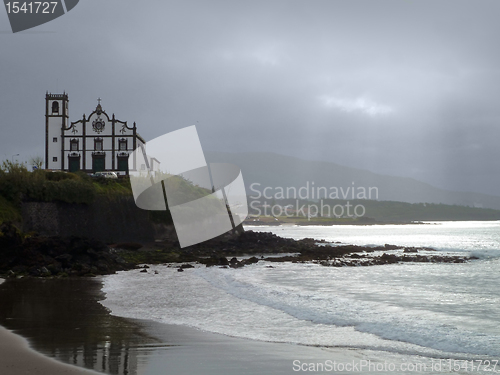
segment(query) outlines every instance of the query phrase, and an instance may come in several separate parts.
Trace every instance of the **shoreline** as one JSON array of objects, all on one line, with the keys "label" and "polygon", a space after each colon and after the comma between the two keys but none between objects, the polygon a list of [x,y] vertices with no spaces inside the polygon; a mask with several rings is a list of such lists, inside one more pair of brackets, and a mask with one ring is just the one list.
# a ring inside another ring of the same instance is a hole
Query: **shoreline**
[{"label": "shoreline", "polygon": [[[43,375],[64,374],[71,375],[122,374],[135,375],[192,374],[217,375],[221,373],[244,375],[257,373],[288,374],[292,372],[293,361],[319,361],[334,360],[347,363],[367,358],[361,349],[311,347],[292,344],[259,341],[227,336],[199,330],[191,327],[167,324],[146,320],[129,319],[113,316],[97,302],[101,296],[95,287],[103,284],[98,279],[79,279],[77,284],[82,287],[86,285],[90,288],[77,290],[86,302],[81,306],[75,306],[76,309],[89,308],[89,314],[80,314],[87,317],[88,322],[76,320],[73,315],[58,311],[57,321],[64,317],[62,325],[53,324],[50,316],[55,313],[46,308],[52,305],[58,310],[59,303],[76,284],[68,288],[64,285],[71,279],[54,279],[50,287],[44,279],[15,280],[7,280],[6,284],[0,284],[0,297],[8,304],[14,302],[7,297],[14,296],[20,291],[35,287],[36,291],[30,295],[20,297],[7,309],[0,307],[0,366],[3,375],[32,374]],[[41,313],[31,317],[35,321],[31,321],[22,313],[32,311],[36,305]],[[5,311],[16,309],[16,317],[6,316]],[[41,295],[46,304],[40,305],[35,295]],[[20,302],[30,305],[26,310],[20,309]],[[58,288],[62,290],[60,294],[51,293]],[[93,299],[93,307],[88,307],[88,302]],[[376,361],[376,355],[370,359]]]},{"label": "shoreline", "polygon": [[388,225],[430,225],[425,222],[421,221],[409,221],[405,222],[397,221],[392,222],[372,221],[323,221],[317,221],[313,220],[303,221],[281,221],[243,221],[242,224],[246,227],[257,226],[255,227],[264,226],[342,226],[346,225],[363,226]]},{"label": "shoreline", "polygon": [[425,220],[403,221],[379,221],[375,220],[365,221],[331,221],[321,220],[281,221],[277,220],[261,221],[260,220],[256,221],[246,220],[242,222],[244,227],[249,227],[256,226],[254,227],[269,226],[343,226],[347,225],[356,226],[373,226],[396,225],[435,225],[439,222],[493,222],[500,221],[495,219],[487,220],[482,219],[478,220],[469,219],[463,220]]},{"label": "shoreline", "polygon": [[[0,366],[3,375],[31,374],[48,375],[58,374],[67,375],[96,375],[99,373],[63,363],[52,358],[44,355],[31,348],[28,340],[22,336],[13,332],[0,324]],[[0,286],[6,281],[0,277]]]},{"label": "shoreline", "polygon": [[66,364],[40,353],[30,347],[28,342],[23,336],[16,334],[0,325],[0,366],[3,375],[33,374],[42,375],[52,375],[56,374],[67,375],[97,375],[97,372]]},{"label": "shoreline", "polygon": [[[113,316],[99,301],[105,296],[102,290],[102,278],[82,278],[48,279],[36,278],[0,280],[0,299],[3,303],[0,307],[0,368],[9,369],[1,375],[15,375],[23,373],[46,375],[58,374],[81,375],[111,374],[144,375],[188,374],[218,375],[222,373],[232,375],[270,374],[283,375],[297,372],[295,364],[314,364],[332,362],[347,364],[366,362],[376,364],[393,363],[398,366],[404,363],[425,361],[429,364],[434,359],[415,354],[381,351],[359,347],[325,347],[253,340],[213,333],[186,326]],[[305,370],[312,374],[323,374],[323,370]],[[365,372],[361,371],[334,371],[344,374]],[[376,371],[381,374],[389,374],[395,371]],[[6,345],[10,351],[2,350]],[[408,374],[413,372],[397,372]]]},{"label": "shoreline", "polygon": [[[227,233],[204,242],[182,249],[175,237],[164,238],[153,243],[119,243],[107,244],[93,239],[72,237],[24,235],[12,224],[1,224],[0,229],[1,246],[3,250],[0,254],[0,276],[11,279],[28,276],[49,278],[59,277],[91,276],[112,274],[117,271],[141,268],[140,264],[180,263],[197,262],[210,266],[217,265],[237,268],[260,261],[254,255],[271,254],[295,253],[300,255],[294,259],[299,261],[316,260],[326,260],[343,257],[348,254],[358,258],[354,253],[371,253],[375,250],[393,250],[400,249],[410,253],[416,253],[420,250],[434,250],[429,248],[415,248],[386,244],[382,246],[357,246],[330,241],[333,246],[325,246],[329,241],[306,238],[298,240],[281,237],[270,232],[255,232],[251,230]],[[471,260],[473,257],[440,257],[412,256],[396,258],[379,257],[363,265],[394,263],[396,261],[450,262]],[[253,255],[251,259],[239,261],[233,257]]]},{"label": "shoreline", "polygon": [[[140,369],[129,369],[128,375],[194,374],[215,375],[223,373],[245,375],[260,373],[289,374],[295,361],[308,362],[324,362],[328,360],[346,363],[359,362],[365,358],[361,350],[342,348],[320,348],[283,343],[264,342],[238,338],[202,331],[189,327],[143,321],[144,327],[160,335],[173,335],[172,341],[177,344],[163,344],[152,350],[146,347],[141,348],[151,353]],[[28,339],[19,334],[15,333],[0,325],[0,366],[3,375],[35,374],[40,375],[81,375],[118,374],[110,371],[99,372],[76,365],[69,364],[44,354],[30,347]],[[371,361],[376,362],[375,356]]]}]

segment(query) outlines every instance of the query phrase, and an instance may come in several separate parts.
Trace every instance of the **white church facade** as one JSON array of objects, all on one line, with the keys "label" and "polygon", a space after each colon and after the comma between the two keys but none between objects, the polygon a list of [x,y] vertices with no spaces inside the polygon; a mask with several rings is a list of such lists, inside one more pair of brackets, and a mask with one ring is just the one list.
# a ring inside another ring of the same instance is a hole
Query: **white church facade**
[{"label": "white church facade", "polygon": [[69,122],[68,105],[68,93],[56,94],[46,93],[45,153],[45,168],[49,170],[59,170],[74,172],[79,170],[89,173],[93,173],[101,171],[113,171],[120,175],[128,175],[128,157],[131,152],[145,143],[144,139],[138,134],[135,122],[130,127],[127,122],[116,119],[114,114],[110,117],[102,108],[98,98],[98,104],[94,111],[87,117],[83,115],[82,119],[74,122]]}]

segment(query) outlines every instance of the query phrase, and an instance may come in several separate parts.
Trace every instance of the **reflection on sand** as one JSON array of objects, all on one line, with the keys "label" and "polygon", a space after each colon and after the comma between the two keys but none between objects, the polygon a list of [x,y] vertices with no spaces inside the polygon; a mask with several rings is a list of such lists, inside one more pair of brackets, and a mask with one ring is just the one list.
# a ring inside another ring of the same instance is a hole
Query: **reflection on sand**
[{"label": "reflection on sand", "polygon": [[166,347],[158,340],[146,334],[138,323],[128,319],[112,316],[97,300],[104,297],[100,291],[101,283],[98,279],[21,279],[8,281],[0,285],[0,324],[27,338],[34,349],[40,352],[63,362],[111,374],[135,375],[141,373],[141,369],[147,365],[147,358],[153,352]]}]

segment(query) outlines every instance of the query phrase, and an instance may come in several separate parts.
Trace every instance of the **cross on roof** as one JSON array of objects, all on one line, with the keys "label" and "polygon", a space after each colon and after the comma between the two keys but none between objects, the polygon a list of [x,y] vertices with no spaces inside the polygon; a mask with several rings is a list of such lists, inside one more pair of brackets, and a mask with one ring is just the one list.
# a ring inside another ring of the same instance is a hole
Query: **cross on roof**
[{"label": "cross on roof", "polygon": [[101,104],[101,100],[102,100],[99,96],[98,101],[99,106]]}]

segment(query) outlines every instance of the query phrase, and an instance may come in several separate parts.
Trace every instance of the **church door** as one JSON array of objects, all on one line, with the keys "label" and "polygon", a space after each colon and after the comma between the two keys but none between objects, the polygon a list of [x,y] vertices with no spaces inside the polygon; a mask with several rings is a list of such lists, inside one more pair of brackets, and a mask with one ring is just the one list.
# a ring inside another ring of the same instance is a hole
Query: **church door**
[{"label": "church door", "polygon": [[75,172],[79,170],[80,170],[80,158],[78,157],[70,157],[69,160],[69,172]]},{"label": "church door", "polygon": [[93,168],[92,168],[94,173],[98,172],[106,170],[105,169],[105,158],[103,157],[95,157],[94,155],[93,160]]},{"label": "church door", "polygon": [[117,162],[118,160],[118,171],[121,171],[128,172],[128,158],[118,157]]}]

